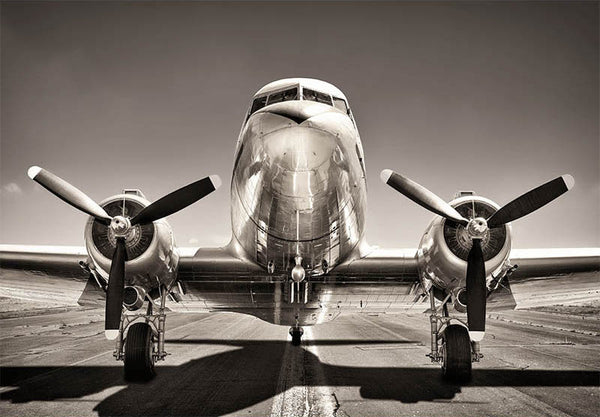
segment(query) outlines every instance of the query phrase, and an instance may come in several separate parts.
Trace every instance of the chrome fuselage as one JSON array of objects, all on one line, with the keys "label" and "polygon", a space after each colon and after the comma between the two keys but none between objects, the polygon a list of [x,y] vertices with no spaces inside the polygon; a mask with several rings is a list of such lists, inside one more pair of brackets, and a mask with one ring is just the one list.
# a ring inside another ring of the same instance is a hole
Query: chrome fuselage
[{"label": "chrome fuselage", "polygon": [[303,100],[291,100],[269,105],[250,115],[243,125],[238,142],[231,185],[231,197],[233,238],[247,257],[276,275],[287,273],[295,266],[295,257],[300,256],[308,277],[322,275],[347,258],[355,249],[364,236],[366,205],[366,181],[360,138],[354,122],[349,114],[326,104]]},{"label": "chrome fuselage", "polygon": [[[386,311],[401,304],[405,307],[414,276],[404,275],[408,263],[414,263],[413,256],[394,260],[394,279],[389,280],[389,263],[381,263],[382,270],[366,276],[361,269],[388,258],[365,259],[368,246],[365,241],[366,179],[362,146],[356,125],[344,94],[332,85],[315,79],[279,79],[256,92],[241,130],[236,148],[231,186],[232,241],[226,248],[196,251],[191,270],[185,267],[185,293],[179,305],[187,311],[225,311],[249,314],[274,324],[297,326],[313,325],[332,320],[343,311]],[[350,264],[360,273],[358,277],[347,273]],[[219,273],[214,266],[228,264]]]}]

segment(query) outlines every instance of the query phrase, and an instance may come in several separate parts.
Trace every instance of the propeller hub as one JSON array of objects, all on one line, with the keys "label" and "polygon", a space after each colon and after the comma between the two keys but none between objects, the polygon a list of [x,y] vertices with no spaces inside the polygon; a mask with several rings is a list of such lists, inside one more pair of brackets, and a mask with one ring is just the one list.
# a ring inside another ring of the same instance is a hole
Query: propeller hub
[{"label": "propeller hub", "polygon": [[488,227],[486,219],[478,217],[470,220],[467,226],[467,231],[471,239],[483,239],[488,231]]},{"label": "propeller hub", "polygon": [[111,219],[110,228],[113,233],[115,237],[121,237],[126,238],[128,235],[131,228],[131,224],[130,219],[122,216],[116,216]]}]

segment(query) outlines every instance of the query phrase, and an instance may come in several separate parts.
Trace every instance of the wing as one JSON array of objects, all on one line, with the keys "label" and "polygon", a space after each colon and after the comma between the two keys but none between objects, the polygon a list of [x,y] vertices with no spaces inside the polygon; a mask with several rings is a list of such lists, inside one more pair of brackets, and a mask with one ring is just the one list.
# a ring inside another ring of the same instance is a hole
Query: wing
[{"label": "wing", "polygon": [[[179,248],[178,286],[173,295],[177,303],[170,303],[171,309],[182,311],[212,311],[217,310],[240,311],[251,309],[272,307],[276,289],[286,277],[272,275],[248,259],[239,251],[230,245],[222,248]],[[321,304],[340,311],[344,310],[374,312],[407,310],[413,308],[425,310],[424,298],[417,302],[423,290],[419,287],[418,269],[415,249],[380,249],[368,247],[359,255],[337,266],[326,274],[310,278],[313,290],[320,295]],[[93,276],[86,270],[87,254],[84,247],[0,245],[0,296],[13,297],[70,304],[86,304],[103,305],[105,293]],[[563,302],[583,302],[597,296],[600,264],[600,248],[586,249],[543,249],[513,250],[510,259],[518,267],[508,280],[502,281],[490,300],[491,306],[503,304],[508,294],[508,305],[521,307]]]},{"label": "wing", "polygon": [[544,278],[560,275],[598,271],[600,267],[600,248],[553,248],[551,249],[515,249],[511,251],[510,259],[512,264],[519,266],[511,276],[511,281]]},{"label": "wing", "polygon": [[[172,306],[173,310],[180,309],[184,311],[204,311],[221,310],[245,312],[251,309],[273,309],[277,293],[284,290],[283,298],[287,297],[286,287],[280,284],[288,280],[288,276],[272,275],[243,256],[231,245],[223,248],[207,249],[180,249],[180,260],[178,274],[182,294],[178,306]],[[339,311],[350,310],[354,311],[375,312],[405,310],[414,306],[415,296],[418,292],[418,280],[415,249],[401,250],[384,250],[368,248],[363,254],[339,265],[326,274],[310,277],[311,289],[320,306]]]},{"label": "wing", "polygon": [[366,312],[400,312],[414,309],[423,310],[427,307],[421,303],[426,300],[420,296],[423,291],[420,286],[417,264],[416,249],[382,249],[375,247],[367,247],[360,256],[343,263],[331,271],[325,281],[332,284],[330,291],[335,294],[334,300],[338,309],[358,310]]},{"label": "wing", "polygon": [[600,301],[598,293],[600,278],[600,248],[563,248],[559,249],[516,249],[511,252],[510,262],[518,267],[509,277],[509,281],[502,284],[510,289],[517,308],[526,308],[560,304],[583,304]]},{"label": "wing", "polygon": [[0,296],[61,304],[77,304],[90,279],[90,274],[82,268],[88,258],[84,247],[5,245],[0,245]]}]

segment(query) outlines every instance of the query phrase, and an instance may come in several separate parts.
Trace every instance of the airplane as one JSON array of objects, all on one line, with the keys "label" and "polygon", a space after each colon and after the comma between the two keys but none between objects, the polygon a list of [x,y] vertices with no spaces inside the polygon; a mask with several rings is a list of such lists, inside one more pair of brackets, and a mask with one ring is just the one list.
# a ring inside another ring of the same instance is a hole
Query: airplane
[{"label": "airplane", "polygon": [[[165,359],[166,311],[195,312],[234,312],[252,315],[272,324],[290,326],[291,344],[300,345],[304,327],[333,320],[342,313],[362,311],[392,312],[405,310],[406,304],[429,301],[431,345],[430,360],[441,364],[443,376],[451,380],[466,381],[472,376],[472,363],[481,361],[480,343],[485,333],[486,305],[491,296],[509,286],[509,276],[524,278],[599,270],[599,252],[550,256],[511,256],[511,223],[553,201],[574,186],[573,176],[563,175],[533,189],[502,206],[473,192],[461,192],[450,203],[407,177],[388,169],[381,171],[381,181],[436,215],[426,228],[417,250],[388,251],[368,246],[365,233],[367,191],[364,152],[354,116],[345,94],[330,83],[310,78],[288,78],[269,83],[254,94],[237,141],[230,188],[232,238],[223,248],[201,248],[193,251],[177,250],[172,230],[165,219],[218,189],[222,182],[216,174],[196,181],[151,203],[138,189],[127,189],[98,203],[62,178],[36,165],[27,170],[30,178],[67,203],[89,215],[84,232],[85,252],[29,251],[5,245],[0,250],[3,281],[45,277],[85,283],[80,304],[105,302],[105,336],[115,342],[114,358],[124,362],[125,377],[130,380],[152,379],[156,362]],[[517,271],[518,262],[526,267]]]}]

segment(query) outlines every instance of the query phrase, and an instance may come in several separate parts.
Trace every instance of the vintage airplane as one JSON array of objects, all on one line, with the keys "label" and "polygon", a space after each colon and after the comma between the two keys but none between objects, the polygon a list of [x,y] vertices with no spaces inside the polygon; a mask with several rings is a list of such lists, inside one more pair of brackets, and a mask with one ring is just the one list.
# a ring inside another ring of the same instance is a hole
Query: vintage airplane
[{"label": "vintage airplane", "polygon": [[[472,193],[463,193],[449,203],[408,178],[387,169],[381,172],[382,181],[435,214],[416,251],[385,251],[372,249],[365,241],[366,175],[362,144],[348,100],[339,89],[328,83],[314,79],[294,78],[271,82],[254,95],[237,142],[231,185],[232,240],[226,247],[195,250],[187,254],[176,250],[172,230],[164,219],[216,190],[222,183],[216,175],[204,178],[150,203],[139,190],[126,190],[98,204],[81,191],[45,169],[34,166],[28,170],[29,177],[72,206],[91,216],[85,227],[85,254],[27,252],[4,247],[0,253],[4,277],[20,273],[19,279],[29,279],[24,271],[36,271],[37,275],[87,282],[80,302],[92,302],[96,290],[106,302],[105,330],[107,339],[116,339],[115,358],[123,361],[127,379],[145,379],[153,376],[155,361],[165,359],[165,311],[225,311],[249,314],[271,323],[289,326],[293,345],[301,344],[302,327],[329,321],[346,311],[399,311],[414,299],[429,300],[431,323],[431,360],[441,363],[444,376],[462,380],[470,378],[473,361],[480,361],[479,341],[484,337],[487,296],[506,285],[511,274],[529,277],[598,269],[598,255],[511,258],[511,222],[539,209],[573,187],[574,179],[565,174],[524,194],[502,207],[490,200]],[[518,272],[513,262],[522,264]]]}]

